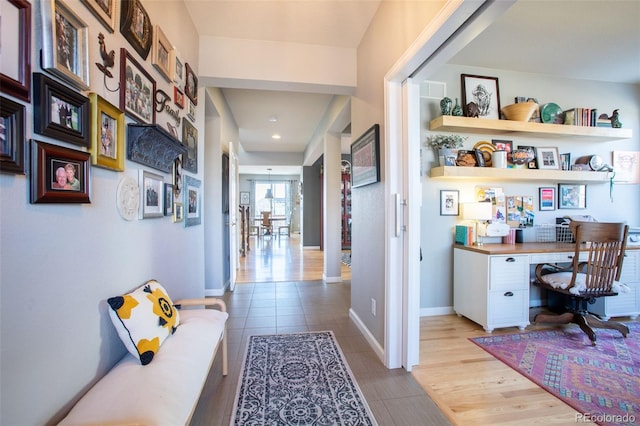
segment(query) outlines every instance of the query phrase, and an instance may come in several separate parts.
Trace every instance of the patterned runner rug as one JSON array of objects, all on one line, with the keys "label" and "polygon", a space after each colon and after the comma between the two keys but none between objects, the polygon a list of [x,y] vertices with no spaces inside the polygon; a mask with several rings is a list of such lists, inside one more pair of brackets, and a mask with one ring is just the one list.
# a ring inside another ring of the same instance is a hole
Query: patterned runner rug
[{"label": "patterned runner rug", "polygon": [[618,331],[597,329],[597,346],[592,346],[587,336],[577,327],[572,327],[561,330],[549,330],[474,338],[469,339],[486,351],[540,386],[572,407],[580,413],[576,423],[596,423],[602,425],[640,425],[640,323],[631,321],[628,325],[631,332],[625,340]]},{"label": "patterned runner rug", "polygon": [[231,425],[377,425],[375,420],[359,388],[331,331],[306,333],[251,336],[249,342],[237,391]]}]

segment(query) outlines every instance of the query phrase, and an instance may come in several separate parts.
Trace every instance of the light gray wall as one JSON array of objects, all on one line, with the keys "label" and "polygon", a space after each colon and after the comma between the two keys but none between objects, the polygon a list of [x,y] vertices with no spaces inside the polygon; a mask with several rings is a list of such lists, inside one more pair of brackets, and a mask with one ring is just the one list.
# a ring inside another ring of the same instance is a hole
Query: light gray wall
[{"label": "light gray wall", "polygon": [[[171,182],[171,176],[126,160],[124,173],[95,167],[91,167],[91,204],[29,204],[30,175],[0,174],[0,277],[1,293],[0,425],[32,425],[56,422],[82,393],[126,352],[108,317],[106,299],[137,287],[150,278],[159,279],[174,299],[204,296],[204,226],[185,228],[168,217],[128,222],[120,218],[116,208],[116,193],[119,182],[125,175],[137,179],[141,168],[161,174],[165,182]],[[174,89],[151,64],[151,56],[144,62],[119,32],[109,33],[79,0],[64,2],[89,25],[89,61],[91,89],[118,107],[119,92],[111,93],[104,88],[103,77],[94,64],[101,61],[97,41],[98,32],[104,33],[107,49],[116,51],[116,66],[112,71],[116,78],[106,80],[110,88],[118,86],[120,47],[125,47],[155,79],[159,89],[172,94]],[[151,2],[143,2],[153,23],[159,25],[182,54],[182,59],[197,69],[198,38],[182,2]],[[32,1],[32,71],[39,72],[40,33],[36,29],[41,1]],[[33,111],[31,104],[22,102],[26,107],[26,136],[76,150],[86,149],[32,133]],[[203,101],[197,107],[195,127],[203,129]],[[172,120],[166,113],[158,113],[157,122],[163,125]],[[199,158],[203,153],[203,136],[199,133]],[[201,162],[198,174],[185,173],[203,179]]]},{"label": "light gray wall", "polygon": [[[589,214],[601,221],[625,221],[633,226],[640,226],[640,185],[615,184],[613,190],[613,202],[610,201],[608,183],[588,183],[587,188],[587,210],[573,210],[537,211],[538,201],[538,188],[544,186],[558,186],[556,181],[520,182],[445,181],[428,178],[428,173],[436,159],[431,149],[423,147],[422,205],[421,220],[423,261],[421,265],[421,306],[423,313],[431,308],[446,310],[452,306],[452,254],[453,230],[460,217],[439,216],[440,189],[456,189],[460,191],[460,202],[473,201],[475,185],[488,184],[503,188],[507,195],[533,195],[536,208],[535,224],[554,223],[555,217],[574,214]],[[573,159],[582,155],[599,154],[608,164],[612,163],[612,151],[640,151],[640,85],[606,83],[591,81],[552,78],[545,76],[500,70],[447,65],[428,79],[447,83],[447,95],[453,99],[460,96],[460,73],[498,77],[501,102],[502,107],[514,102],[514,96],[536,97],[541,105],[551,101],[566,109],[577,107],[596,107],[599,113],[610,113],[619,107],[623,127],[633,129],[633,139],[607,142],[594,142],[587,140],[564,140],[560,138],[534,138],[519,134],[509,135],[494,135],[494,139],[512,140],[514,145],[557,146],[560,153],[570,152]],[[439,100],[421,99],[422,141],[429,135],[428,124],[430,120],[440,115]],[[478,141],[491,140],[492,135],[482,134],[464,134],[468,137],[465,147],[470,148]],[[536,238],[531,230],[526,236]]]}]

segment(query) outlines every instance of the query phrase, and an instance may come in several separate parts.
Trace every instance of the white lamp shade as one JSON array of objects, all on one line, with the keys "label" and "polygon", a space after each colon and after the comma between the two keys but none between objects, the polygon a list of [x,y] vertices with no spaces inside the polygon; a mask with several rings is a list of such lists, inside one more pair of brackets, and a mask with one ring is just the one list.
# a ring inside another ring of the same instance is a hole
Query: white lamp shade
[{"label": "white lamp shade", "polygon": [[471,203],[462,203],[462,216],[464,220],[474,220],[483,221],[492,219],[492,202],[473,202]]}]

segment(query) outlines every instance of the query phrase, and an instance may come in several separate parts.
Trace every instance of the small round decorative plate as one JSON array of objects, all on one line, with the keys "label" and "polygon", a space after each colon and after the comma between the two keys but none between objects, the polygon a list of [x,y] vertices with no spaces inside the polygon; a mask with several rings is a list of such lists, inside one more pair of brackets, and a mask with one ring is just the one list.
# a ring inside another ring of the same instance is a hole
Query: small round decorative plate
[{"label": "small round decorative plate", "polygon": [[121,216],[124,220],[131,221],[135,219],[138,215],[138,211],[140,202],[140,195],[137,180],[131,177],[124,177],[119,183],[117,191],[117,208]]},{"label": "small round decorative plate", "polygon": [[473,146],[473,150],[480,151],[483,157],[484,161],[484,167],[492,167],[492,153],[496,150],[495,146],[491,142],[485,141],[479,141]]},{"label": "small round decorative plate", "polygon": [[564,124],[564,116],[562,108],[558,105],[554,103],[546,103],[540,109],[540,114],[542,123],[560,124]]}]

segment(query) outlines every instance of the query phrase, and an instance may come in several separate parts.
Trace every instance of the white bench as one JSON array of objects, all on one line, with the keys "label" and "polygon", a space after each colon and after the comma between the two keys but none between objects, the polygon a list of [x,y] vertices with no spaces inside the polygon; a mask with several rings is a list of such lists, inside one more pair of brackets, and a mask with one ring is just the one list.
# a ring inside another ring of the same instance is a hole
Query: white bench
[{"label": "white bench", "polygon": [[221,299],[208,298],[204,299],[188,299],[175,302],[176,307],[195,306],[219,306],[220,310],[212,309],[180,309],[180,324],[176,332],[165,340],[160,349],[148,365],[141,365],[140,361],[128,353],[79,400],[60,424],[65,425],[97,424],[182,425],[189,423],[219,346],[222,345],[222,374],[226,377],[228,365],[227,356],[226,323],[228,316],[225,303]]}]

